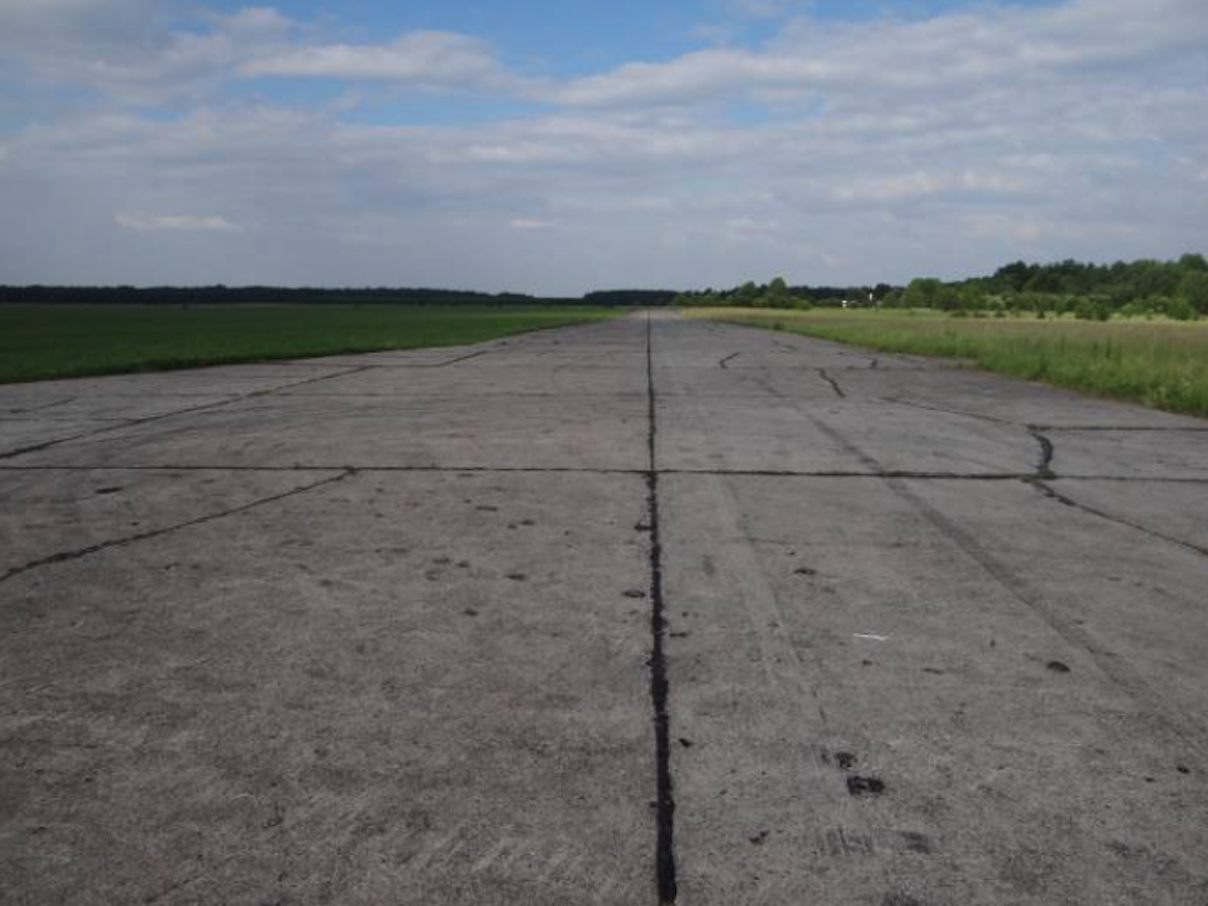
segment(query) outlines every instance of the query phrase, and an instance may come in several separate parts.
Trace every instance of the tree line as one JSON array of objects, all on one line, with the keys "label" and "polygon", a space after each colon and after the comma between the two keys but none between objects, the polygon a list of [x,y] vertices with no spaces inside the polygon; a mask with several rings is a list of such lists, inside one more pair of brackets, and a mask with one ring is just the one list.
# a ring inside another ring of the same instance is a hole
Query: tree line
[{"label": "tree line", "polygon": [[656,307],[670,305],[677,294],[674,290],[645,289],[596,290],[579,297],[545,297],[511,292],[495,293],[425,288],[287,288],[267,286],[228,287],[223,285],[194,287],[74,286],[27,285],[23,286],[0,286],[0,303],[124,304],[173,306],[239,304],[355,304],[359,305],[392,304],[418,305],[540,306],[588,305],[593,306]]},{"label": "tree line", "polygon": [[953,281],[921,276],[902,286],[886,284],[847,286],[791,286],[780,276],[763,285],[751,281],[733,288],[678,292],[661,289],[596,290],[575,298],[423,288],[288,288],[265,286],[234,287],[32,286],[0,286],[0,303],[36,303],[191,305],[249,304],[466,305],[493,306],[566,305],[654,307],[670,305],[802,309],[816,307],[932,308],[953,313],[1007,314],[1029,312],[1043,316],[1072,314],[1080,318],[1105,320],[1113,315],[1136,316],[1160,315],[1185,320],[1208,315],[1208,262],[1202,254],[1186,254],[1171,262],[1149,259],[1100,265],[1069,260],[1044,264],[1015,261],[989,275]]},{"label": "tree line", "polygon": [[871,286],[827,287],[790,286],[779,276],[763,286],[750,282],[728,290],[709,289],[678,294],[674,303],[680,305],[807,309],[813,307],[933,308],[954,313],[1007,314],[1029,312],[1043,316],[1071,314],[1079,318],[1105,320],[1116,314],[1127,316],[1161,315],[1186,321],[1208,314],[1208,262],[1202,254],[1184,254],[1175,261],[1161,261],[1150,259],[1101,265],[1070,260],[1045,264],[1017,261],[999,268],[991,275],[951,281],[920,276],[903,287],[882,283]]},{"label": "tree line", "polygon": [[123,304],[175,306],[241,304],[268,304],[443,305],[509,306],[601,304],[585,298],[550,298],[518,293],[497,293],[421,288],[289,288],[265,286],[229,287],[219,285],[198,287],[60,286],[31,285],[27,286],[0,286],[0,303],[49,304]]}]

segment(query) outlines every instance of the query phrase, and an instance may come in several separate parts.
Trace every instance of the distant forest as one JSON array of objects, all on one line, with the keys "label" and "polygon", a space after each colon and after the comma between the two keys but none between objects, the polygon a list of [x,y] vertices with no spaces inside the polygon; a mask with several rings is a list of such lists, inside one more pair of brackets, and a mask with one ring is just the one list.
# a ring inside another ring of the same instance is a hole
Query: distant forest
[{"label": "distant forest", "polygon": [[1129,316],[1162,315],[1186,321],[1208,315],[1208,262],[1202,254],[1185,254],[1173,261],[1142,260],[1101,265],[1067,260],[1049,264],[1010,263],[988,276],[952,281],[921,277],[902,287],[884,283],[861,286],[790,286],[781,277],[764,284],[749,282],[731,289],[678,292],[670,290],[627,289],[590,292],[578,298],[553,298],[514,293],[490,293],[420,288],[372,288],[184,287],[130,287],[0,286],[0,303],[144,304],[161,305],[289,304],[540,306],[567,305],[657,307],[668,305],[806,309],[816,307],[932,308],[951,312],[1007,314],[1030,312],[1044,316],[1072,314],[1080,318],[1106,320],[1114,314]]},{"label": "distant forest", "polygon": [[1008,314],[1029,312],[1044,315],[1072,314],[1083,319],[1105,320],[1116,314],[1127,316],[1163,315],[1185,321],[1208,315],[1208,262],[1202,254],[1186,254],[1174,261],[1141,260],[1107,265],[1086,264],[1070,260],[1046,264],[1031,264],[1020,261],[999,268],[993,275],[946,282],[935,278],[916,278],[904,287],[882,283],[874,286],[825,287],[790,286],[779,277],[762,286],[749,282],[733,289],[680,293],[674,303],[680,305],[774,308],[848,307],[929,308],[952,312]]},{"label": "distant forest", "polygon": [[158,287],[140,288],[131,286],[81,287],[32,285],[28,286],[0,286],[0,303],[91,304],[142,304],[172,306],[243,304],[461,305],[488,306],[556,306],[577,305],[600,306],[660,306],[669,304],[677,293],[667,290],[616,290],[592,292],[578,298],[554,298],[515,293],[490,293],[422,288],[286,288],[263,286],[241,287],[210,286],[200,287]]},{"label": "distant forest", "polygon": [[286,288],[265,286],[233,287],[220,286],[184,287],[82,286],[0,286],[0,303],[123,304],[179,305],[268,304],[337,304],[480,305],[493,306],[564,304],[584,303],[579,299],[547,299],[512,293],[489,294],[479,292],[418,288]]}]

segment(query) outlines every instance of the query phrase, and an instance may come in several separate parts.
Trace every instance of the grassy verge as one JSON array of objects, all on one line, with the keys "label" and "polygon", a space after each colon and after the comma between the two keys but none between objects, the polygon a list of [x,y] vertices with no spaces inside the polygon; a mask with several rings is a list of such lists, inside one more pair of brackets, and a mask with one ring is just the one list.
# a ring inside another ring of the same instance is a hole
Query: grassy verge
[{"label": "grassy verge", "polygon": [[0,383],[138,371],[197,367],[206,365],[369,351],[467,344],[532,330],[604,319],[618,315],[618,309],[537,307],[527,308],[308,305],[176,307],[130,306],[0,305]]},{"label": "grassy verge", "polygon": [[688,309],[685,315],[795,332],[884,351],[959,358],[986,369],[1102,395],[1143,402],[1158,409],[1208,417],[1208,323],[1130,321],[1097,322],[1040,320],[956,319],[929,312],[843,311],[828,310],[784,311],[737,309]]}]

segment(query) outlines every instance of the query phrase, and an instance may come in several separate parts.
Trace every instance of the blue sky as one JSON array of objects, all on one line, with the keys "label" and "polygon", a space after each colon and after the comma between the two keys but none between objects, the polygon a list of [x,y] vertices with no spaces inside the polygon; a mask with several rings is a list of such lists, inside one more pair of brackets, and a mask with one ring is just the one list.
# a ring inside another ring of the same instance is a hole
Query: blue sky
[{"label": "blue sky", "polygon": [[565,294],[618,285],[701,287],[786,276],[791,282],[854,283],[983,272],[1017,259],[1172,257],[1204,246],[1208,230],[1208,6],[1201,0],[1049,0],[1045,2],[700,0],[658,4],[565,2],[389,3],[360,0],[246,4],[228,0],[0,0],[0,282],[262,283],[342,285],[436,285]]}]

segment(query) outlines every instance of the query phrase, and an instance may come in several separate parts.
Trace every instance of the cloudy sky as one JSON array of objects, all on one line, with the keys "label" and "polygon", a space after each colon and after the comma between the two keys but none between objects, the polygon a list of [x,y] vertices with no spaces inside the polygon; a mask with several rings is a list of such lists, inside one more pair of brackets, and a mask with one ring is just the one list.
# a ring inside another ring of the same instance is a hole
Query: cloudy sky
[{"label": "cloudy sky", "polygon": [[919,275],[950,277],[985,272],[1014,259],[1174,257],[1186,251],[1208,252],[1208,0],[1060,0],[988,3],[959,0],[609,0],[479,0],[473,3],[318,0],[256,7],[226,0],[0,0],[0,283],[425,285],[557,294],[620,286],[705,287],[783,275],[794,283],[900,282]]}]

